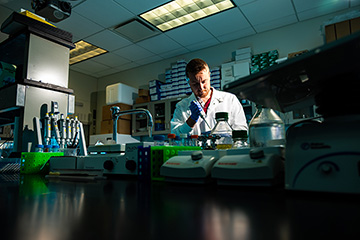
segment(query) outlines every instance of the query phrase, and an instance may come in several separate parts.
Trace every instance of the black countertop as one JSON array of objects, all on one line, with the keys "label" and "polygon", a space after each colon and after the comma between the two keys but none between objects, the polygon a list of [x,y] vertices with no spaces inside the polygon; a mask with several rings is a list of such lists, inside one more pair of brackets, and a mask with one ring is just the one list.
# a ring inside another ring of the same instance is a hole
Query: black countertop
[{"label": "black countertop", "polygon": [[0,235],[2,240],[26,240],[109,239],[209,239],[213,240],[248,239],[286,240],[291,239],[357,239],[360,235],[360,198],[356,195],[332,194],[301,192],[290,192],[280,188],[262,188],[228,187],[212,185],[195,185],[173,184],[162,182],[144,182],[131,179],[113,179],[90,182],[78,182],[50,180],[38,175],[14,176],[0,174]]}]

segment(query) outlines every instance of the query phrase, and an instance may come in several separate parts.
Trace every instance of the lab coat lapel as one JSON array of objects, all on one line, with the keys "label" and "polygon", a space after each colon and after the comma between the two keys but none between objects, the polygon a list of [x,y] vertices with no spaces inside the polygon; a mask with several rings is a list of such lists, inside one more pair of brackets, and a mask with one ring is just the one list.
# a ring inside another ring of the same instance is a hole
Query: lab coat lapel
[{"label": "lab coat lapel", "polygon": [[220,103],[224,101],[223,97],[221,96],[221,92],[216,90],[216,89],[213,88],[213,92],[212,99],[210,105],[211,109],[207,109],[209,110],[212,111],[217,108],[215,107],[220,104]]},{"label": "lab coat lapel", "polygon": [[212,127],[216,124],[215,115],[217,106],[222,102],[223,102],[223,97],[221,96],[221,92],[213,88],[213,93],[210,105],[209,106],[207,112],[207,120],[208,122],[212,122]]}]

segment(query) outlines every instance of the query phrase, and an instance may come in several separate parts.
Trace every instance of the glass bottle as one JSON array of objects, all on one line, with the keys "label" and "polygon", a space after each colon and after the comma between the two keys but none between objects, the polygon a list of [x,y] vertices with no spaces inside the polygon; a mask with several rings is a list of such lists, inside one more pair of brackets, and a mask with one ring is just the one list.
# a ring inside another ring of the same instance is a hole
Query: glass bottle
[{"label": "glass bottle", "polygon": [[247,138],[248,140],[248,135],[246,130],[233,130],[232,133],[233,143],[233,147],[231,148],[244,148],[248,147]]},{"label": "glass bottle", "polygon": [[262,107],[261,105],[257,105],[257,110],[249,124],[249,137],[250,147],[263,147],[276,146],[280,146],[285,144],[285,127],[284,123],[281,119],[275,112],[275,111],[269,108]]},{"label": "glass bottle", "polygon": [[174,145],[177,146],[181,146],[182,143],[181,140],[180,136],[176,135],[174,141],[175,141]]},{"label": "glass bottle", "polygon": [[232,148],[232,133],[233,129],[231,127],[228,122],[228,113],[226,112],[216,112],[215,117],[217,122],[215,126],[212,130],[210,134],[214,139],[215,137],[215,144],[217,149],[228,149]]},{"label": "glass bottle", "polygon": [[190,136],[191,142],[191,146],[199,146],[198,141],[198,135],[192,135]]},{"label": "glass bottle", "polygon": [[181,142],[181,146],[188,146],[188,139],[187,141],[188,135],[186,133],[182,133],[180,134]]},{"label": "glass bottle", "polygon": [[167,136],[168,138],[169,146],[171,146],[175,145],[175,139],[176,135],[174,134],[168,134]]}]

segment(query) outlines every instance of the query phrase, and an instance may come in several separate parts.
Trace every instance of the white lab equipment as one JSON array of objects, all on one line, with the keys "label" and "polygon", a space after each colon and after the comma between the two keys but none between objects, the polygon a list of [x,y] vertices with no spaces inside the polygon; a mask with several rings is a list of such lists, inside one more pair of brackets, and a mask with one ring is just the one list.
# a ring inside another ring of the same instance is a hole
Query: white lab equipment
[{"label": "white lab equipment", "polygon": [[230,185],[253,186],[272,186],[280,184],[284,182],[284,157],[283,159],[284,152],[282,147],[267,147],[265,148],[252,148],[254,149],[247,148],[231,149],[226,151],[226,155],[222,157],[217,161],[212,169],[211,174],[212,178],[216,179],[218,185]]},{"label": "white lab equipment", "polygon": [[175,156],[169,159],[161,166],[160,171],[160,175],[165,176],[165,181],[172,182],[192,183],[199,184],[209,183],[212,179],[210,177],[212,168],[215,163],[218,159],[226,154],[226,150],[207,150],[205,151],[179,151],[177,156]]}]

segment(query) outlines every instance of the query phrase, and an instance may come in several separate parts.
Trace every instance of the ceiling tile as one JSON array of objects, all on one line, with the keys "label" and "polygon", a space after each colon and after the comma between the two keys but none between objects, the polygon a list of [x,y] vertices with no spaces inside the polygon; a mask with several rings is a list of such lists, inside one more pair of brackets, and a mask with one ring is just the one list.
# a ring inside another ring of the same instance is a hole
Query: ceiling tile
[{"label": "ceiling tile", "polygon": [[128,63],[120,66],[116,68],[117,70],[122,71],[130,69],[141,66],[137,63],[133,62],[129,63]]},{"label": "ceiling tile", "polygon": [[84,39],[84,40],[89,42],[95,45],[105,49],[109,51],[112,51],[132,44],[131,42],[124,38],[116,34],[109,30],[104,30],[102,31]]},{"label": "ceiling tile", "polygon": [[322,8],[328,8],[328,6],[340,4],[344,4],[348,6],[349,5],[349,1],[347,0],[343,1],[333,0],[293,0],[294,5],[297,12],[301,12],[313,9]]},{"label": "ceiling tile", "polygon": [[264,0],[260,0],[253,2],[243,6],[239,7],[245,16],[251,23],[253,26],[258,25],[269,25],[268,22],[270,22],[287,17],[291,15],[295,16],[295,12],[292,4],[290,0],[278,0],[274,1]]},{"label": "ceiling tile", "polygon": [[70,32],[75,36],[76,36],[81,39],[83,39],[94,34],[95,33],[100,31],[104,29],[99,25],[78,14],[75,12],[73,12],[70,17],[56,24],[55,25],[61,29]]},{"label": "ceiling tile", "polygon": [[113,0],[123,6],[130,11],[136,15],[142,14],[143,13],[156,7],[164,4],[170,1],[168,0],[150,0],[152,1],[146,0],[126,0],[128,1],[120,0]]},{"label": "ceiling tile", "polygon": [[176,56],[187,53],[190,51],[186,48],[182,47],[174,50],[171,50],[171,51],[159,54],[162,57],[166,59],[167,58],[173,57]]},{"label": "ceiling tile", "polygon": [[150,51],[156,54],[160,54],[163,53],[180,48],[182,46],[167,36],[165,35],[159,35],[142,41],[137,43],[140,47],[141,46],[149,51]]},{"label": "ceiling tile", "polygon": [[132,61],[135,61],[149,57],[154,55],[154,53],[152,53],[145,49],[135,44],[133,44],[128,46],[117,50],[113,52],[113,53],[118,55],[124,58],[128,59]]},{"label": "ceiling tile", "polygon": [[338,1],[330,0],[326,1],[322,0],[294,0],[294,4],[295,8],[298,13],[298,17],[300,21],[305,20],[312,18],[321,16],[323,15],[332,13],[338,11],[343,10],[349,7],[349,2],[347,1]]},{"label": "ceiling tile", "polygon": [[32,7],[31,6],[31,1],[27,0],[2,0],[1,2],[0,0],[1,5],[5,6],[17,12],[20,12],[21,9],[30,10],[28,11],[33,11]]},{"label": "ceiling tile", "polygon": [[257,33],[258,33],[274,29],[288,25],[295,23],[298,21],[295,15],[288,15],[290,16],[283,17],[278,19],[270,20],[269,21],[254,25],[254,27]]},{"label": "ceiling tile", "polygon": [[121,71],[115,68],[110,68],[112,69],[108,69],[97,72],[92,74],[93,77],[99,78],[114,74],[119,72]]},{"label": "ceiling tile", "polygon": [[74,64],[74,70],[78,69],[81,70],[85,71],[86,74],[90,75],[97,72],[107,70],[111,68],[109,67],[104,65],[96,62],[91,59],[88,60]]},{"label": "ceiling tile", "polygon": [[195,51],[205,48],[210,47],[216,45],[220,43],[217,39],[213,38],[199,42],[196,43],[191,45],[186,46],[186,48],[190,50],[191,51]]},{"label": "ceiling tile", "polygon": [[127,21],[133,18],[133,14],[114,1],[89,0],[87,0],[73,9],[73,11],[106,28],[112,27],[118,25]]},{"label": "ceiling tile", "polygon": [[233,0],[236,6],[241,6],[254,2],[258,0]]},{"label": "ceiling tile", "polygon": [[199,23],[213,35],[215,36],[219,36],[230,33],[240,30],[249,28],[251,26],[237,7],[224,12],[208,17],[199,21]]},{"label": "ceiling tile", "polygon": [[116,67],[130,62],[130,60],[124,58],[118,55],[111,53],[107,53],[93,58],[92,60],[95,62],[103,64],[110,67]]},{"label": "ceiling tile", "polygon": [[176,28],[167,32],[165,32],[165,34],[183,46],[188,46],[214,37],[203,27],[198,23],[197,22],[193,22],[193,23],[188,24],[178,28]]},{"label": "ceiling tile", "polygon": [[155,55],[144,59],[142,59],[134,62],[140,65],[144,65],[148,64],[162,60],[163,60],[163,58],[159,56]]},{"label": "ceiling tile", "polygon": [[238,39],[249,36],[256,34],[255,30],[251,27],[237,31],[233,32],[219,36],[217,36],[217,38],[220,42],[224,43],[225,42],[231,41],[237,39]]}]

